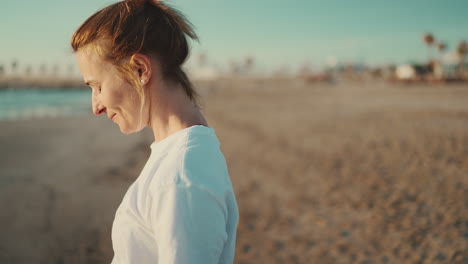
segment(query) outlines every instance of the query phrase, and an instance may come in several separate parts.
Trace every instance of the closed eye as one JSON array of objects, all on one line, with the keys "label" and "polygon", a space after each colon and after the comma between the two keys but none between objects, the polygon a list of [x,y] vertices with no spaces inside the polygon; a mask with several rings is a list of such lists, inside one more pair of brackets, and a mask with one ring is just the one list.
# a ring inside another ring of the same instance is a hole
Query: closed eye
[{"label": "closed eye", "polygon": [[96,85],[98,84],[96,82],[91,80],[91,81],[86,82],[86,85],[90,87],[91,89],[95,90],[96,88],[93,86],[97,86],[97,89],[99,93],[101,93],[102,90],[100,85]]},{"label": "closed eye", "polygon": [[93,90],[91,91],[96,91],[97,89],[98,93],[101,93],[102,89],[101,87],[96,88],[90,85],[87,86]]}]

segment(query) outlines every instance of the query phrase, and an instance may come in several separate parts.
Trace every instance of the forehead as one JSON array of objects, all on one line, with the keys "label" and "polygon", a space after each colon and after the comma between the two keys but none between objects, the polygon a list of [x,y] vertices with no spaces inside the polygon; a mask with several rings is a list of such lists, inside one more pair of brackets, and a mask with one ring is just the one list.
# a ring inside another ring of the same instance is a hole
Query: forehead
[{"label": "forehead", "polygon": [[95,50],[89,47],[84,47],[80,49],[75,53],[78,62],[80,65],[86,66],[90,66],[97,65],[103,62],[100,57]]},{"label": "forehead", "polygon": [[104,69],[108,70],[112,68],[110,64],[102,59],[93,48],[87,47],[83,47],[75,53],[78,65],[83,76],[85,80],[94,78],[102,74]]}]

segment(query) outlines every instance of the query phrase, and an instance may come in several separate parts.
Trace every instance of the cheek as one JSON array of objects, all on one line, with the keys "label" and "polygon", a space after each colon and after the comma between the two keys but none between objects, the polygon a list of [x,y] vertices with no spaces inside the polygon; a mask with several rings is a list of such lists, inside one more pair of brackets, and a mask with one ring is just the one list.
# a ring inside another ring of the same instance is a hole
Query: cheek
[{"label": "cheek", "polygon": [[132,86],[131,88],[130,86],[129,91],[126,95],[126,102],[131,109],[133,109],[133,111],[139,111],[141,104],[140,96],[137,92]]},{"label": "cheek", "polygon": [[124,86],[120,93],[116,94],[115,99],[116,104],[118,104],[120,108],[121,106],[121,111],[128,115],[127,118],[135,119],[139,119],[140,117],[140,105],[141,107],[140,97],[134,88],[130,86]]},{"label": "cheek", "polygon": [[117,90],[112,89],[108,89],[108,90],[103,92],[102,95],[102,99],[108,108],[118,108],[122,107],[123,99],[124,101],[125,96],[120,90],[116,89]]}]

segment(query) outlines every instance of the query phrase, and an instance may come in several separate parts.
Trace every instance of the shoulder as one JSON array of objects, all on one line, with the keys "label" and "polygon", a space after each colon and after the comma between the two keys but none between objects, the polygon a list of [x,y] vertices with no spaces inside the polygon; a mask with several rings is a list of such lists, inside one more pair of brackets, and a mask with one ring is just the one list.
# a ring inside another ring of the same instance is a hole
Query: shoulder
[{"label": "shoulder", "polygon": [[187,142],[182,159],[182,164],[180,178],[181,182],[186,182],[198,186],[207,190],[224,190],[227,188],[231,188],[230,185],[229,175],[225,158],[220,148],[219,142],[213,131],[207,130],[206,133],[195,133],[189,136]]},{"label": "shoulder", "polygon": [[225,196],[226,192],[232,191],[232,187],[225,159],[223,154],[220,149],[219,142],[212,128],[206,127],[198,127],[197,129],[193,129],[186,133],[173,145],[159,165],[151,183],[150,191],[155,192],[173,184],[180,186],[195,186],[211,193],[219,197]]},{"label": "shoulder", "polygon": [[161,162],[157,173],[161,173],[165,174],[155,178],[162,179],[158,184],[169,184],[174,183],[190,185],[195,184],[202,186],[208,182],[215,181],[219,177],[228,177],[227,165],[223,154],[220,148],[219,142],[212,128],[197,126],[198,128],[190,130],[182,135],[171,147],[164,158]]}]

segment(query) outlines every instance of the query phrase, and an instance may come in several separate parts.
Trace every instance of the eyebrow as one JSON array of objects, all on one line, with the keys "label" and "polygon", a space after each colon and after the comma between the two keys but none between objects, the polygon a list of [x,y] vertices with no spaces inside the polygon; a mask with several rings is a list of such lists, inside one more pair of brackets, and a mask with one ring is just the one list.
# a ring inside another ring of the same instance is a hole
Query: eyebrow
[{"label": "eyebrow", "polygon": [[85,81],[85,84],[89,86],[97,81],[91,80],[87,80],[89,81]]}]

